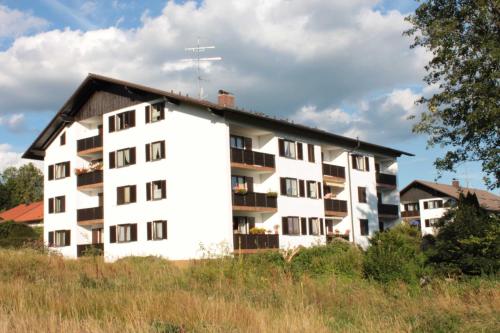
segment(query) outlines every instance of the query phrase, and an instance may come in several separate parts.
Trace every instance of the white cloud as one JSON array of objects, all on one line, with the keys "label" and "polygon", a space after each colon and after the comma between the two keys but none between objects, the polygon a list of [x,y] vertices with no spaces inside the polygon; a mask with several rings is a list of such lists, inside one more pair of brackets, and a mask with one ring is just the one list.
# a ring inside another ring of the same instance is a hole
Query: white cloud
[{"label": "white cloud", "polygon": [[41,30],[48,26],[48,22],[41,18],[32,15],[32,14],[9,8],[0,4],[0,38],[13,37],[17,37],[23,34]]},{"label": "white cloud", "polygon": [[25,121],[25,117],[24,114],[14,114],[12,115],[0,116],[0,126],[5,126],[9,129],[15,131],[22,129]]},{"label": "white cloud", "polygon": [[37,167],[43,171],[43,162],[23,159],[21,158],[22,154],[18,152],[13,151],[13,149],[11,145],[3,143],[0,143],[0,173],[4,170],[9,167],[19,167],[25,164],[32,163]]}]

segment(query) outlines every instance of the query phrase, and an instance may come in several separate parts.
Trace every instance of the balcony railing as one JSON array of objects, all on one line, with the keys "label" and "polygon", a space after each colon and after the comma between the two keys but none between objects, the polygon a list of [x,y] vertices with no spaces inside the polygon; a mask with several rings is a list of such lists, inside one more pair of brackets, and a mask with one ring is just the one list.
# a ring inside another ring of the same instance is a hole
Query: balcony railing
[{"label": "balcony railing", "polygon": [[399,210],[398,205],[384,204],[380,204],[379,202],[378,207],[378,214],[381,215],[387,215],[398,216],[399,214]]},{"label": "balcony railing", "polygon": [[381,184],[385,185],[396,186],[397,184],[395,175],[386,174],[382,173],[376,173],[376,180],[377,184]]},{"label": "balcony railing", "polygon": [[347,201],[343,200],[329,199],[324,199],[324,203],[325,211],[329,211],[343,213],[347,213]]},{"label": "balcony railing", "polygon": [[77,212],[77,222],[99,220],[103,219],[103,207],[94,207],[92,208],[78,209]]},{"label": "balcony railing", "polygon": [[103,171],[101,170],[98,170],[87,173],[81,174],[77,176],[77,186],[83,186],[87,185],[98,184],[103,182]]},{"label": "balcony railing", "polygon": [[275,249],[279,248],[279,235],[275,234],[261,234],[257,235],[245,234],[234,234],[233,241],[234,249],[235,251],[242,250],[268,249]]},{"label": "balcony railing", "polygon": [[328,176],[336,177],[340,178],[345,179],[345,168],[340,166],[332,165],[323,163],[323,175]]},{"label": "balcony railing", "polygon": [[254,151],[235,148],[231,148],[230,153],[230,158],[232,163],[238,163],[250,165],[254,165],[262,167],[275,168],[275,156],[271,154],[263,153]]},{"label": "balcony railing", "polygon": [[264,193],[258,193],[252,192],[254,193],[249,193],[243,194],[233,193],[232,198],[232,202],[233,206],[257,207],[270,208],[277,208],[277,198],[269,196]]},{"label": "balcony railing", "polygon": [[101,135],[97,135],[92,137],[81,139],[77,141],[77,152],[79,152],[91,149],[102,147],[102,137]]},{"label": "balcony railing", "polygon": [[77,245],[77,257],[81,257],[85,255],[91,249],[95,249],[99,251],[92,251],[92,253],[98,253],[101,255],[103,255],[104,248],[104,244],[103,243],[100,243],[96,244],[83,244]]},{"label": "balcony railing", "polygon": [[421,213],[417,210],[413,210],[415,211],[402,211],[401,214],[402,217],[418,217],[420,214]]}]

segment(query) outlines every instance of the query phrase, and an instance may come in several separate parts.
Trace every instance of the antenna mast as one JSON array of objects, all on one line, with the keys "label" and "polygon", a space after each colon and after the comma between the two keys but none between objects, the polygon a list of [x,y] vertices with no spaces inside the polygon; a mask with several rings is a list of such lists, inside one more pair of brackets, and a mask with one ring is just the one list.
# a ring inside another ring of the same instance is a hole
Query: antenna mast
[{"label": "antenna mast", "polygon": [[190,52],[195,52],[195,58],[183,59],[183,61],[196,62],[197,76],[198,88],[199,94],[199,98],[202,99],[205,97],[203,93],[202,81],[204,80],[201,74],[200,62],[204,62],[219,61],[223,59],[220,57],[200,57],[201,53],[209,49],[215,49],[215,46],[200,46],[200,38],[198,38],[196,47],[185,48],[185,51]]}]

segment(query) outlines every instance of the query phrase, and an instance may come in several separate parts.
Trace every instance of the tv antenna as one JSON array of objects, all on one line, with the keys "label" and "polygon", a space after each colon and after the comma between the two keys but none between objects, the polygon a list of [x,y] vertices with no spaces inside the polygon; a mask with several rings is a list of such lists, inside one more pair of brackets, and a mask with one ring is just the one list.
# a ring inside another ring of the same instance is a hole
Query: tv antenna
[{"label": "tv antenna", "polygon": [[196,57],[188,59],[183,59],[183,61],[196,62],[197,76],[198,88],[199,94],[199,98],[202,99],[205,97],[203,92],[202,81],[207,81],[201,76],[201,72],[200,63],[202,62],[206,62],[219,61],[223,59],[220,57],[201,57],[201,53],[203,53],[207,50],[211,49],[215,49],[215,46],[200,46],[200,38],[198,38],[196,47],[185,48],[185,51],[189,52],[193,52]]}]

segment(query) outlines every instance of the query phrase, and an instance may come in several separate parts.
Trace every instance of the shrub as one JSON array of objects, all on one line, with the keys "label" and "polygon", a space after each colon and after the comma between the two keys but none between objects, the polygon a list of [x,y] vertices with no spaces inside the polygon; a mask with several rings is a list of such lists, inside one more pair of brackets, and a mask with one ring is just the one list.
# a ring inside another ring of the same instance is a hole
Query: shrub
[{"label": "shrub", "polygon": [[384,232],[376,233],[370,240],[371,245],[367,251],[364,260],[364,273],[366,277],[372,279],[385,283],[398,280],[414,284],[423,272],[425,258],[420,248],[421,244],[419,231],[405,224],[401,224]]},{"label": "shrub", "polygon": [[291,262],[291,270],[294,276],[298,277],[305,274],[314,277],[320,277],[334,274],[352,276],[361,275],[362,263],[362,252],[358,248],[351,244],[342,240],[334,240],[331,244],[301,249]]},{"label": "shrub", "polygon": [[7,221],[0,224],[0,247],[13,247],[17,248],[23,246],[25,242],[30,242],[39,238],[39,234],[34,230],[31,227],[11,221]]}]

